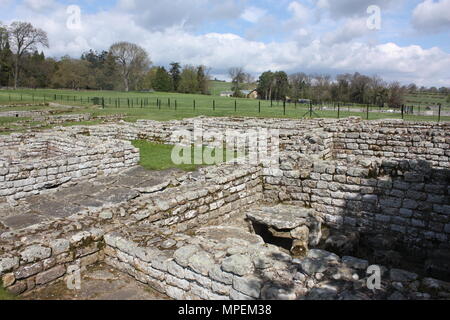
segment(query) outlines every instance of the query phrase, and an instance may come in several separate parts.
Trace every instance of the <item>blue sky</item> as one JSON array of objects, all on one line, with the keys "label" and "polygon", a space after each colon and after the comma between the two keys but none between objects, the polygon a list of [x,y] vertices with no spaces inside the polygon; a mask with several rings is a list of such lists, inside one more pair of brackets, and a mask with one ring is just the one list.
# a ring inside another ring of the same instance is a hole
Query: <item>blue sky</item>
[{"label": "blue sky", "polygon": [[[84,0],[79,1],[59,0],[0,0],[0,21],[6,24],[18,20],[31,22],[49,33],[50,48],[45,50],[47,55],[58,57],[68,54],[77,57],[90,48],[98,50],[108,49],[112,43],[124,40],[140,44],[148,51],[154,64],[166,65],[173,61],[179,61],[184,64],[204,64],[211,68],[211,74],[226,79],[227,68],[241,66],[256,76],[266,70],[284,70],[288,72],[325,73],[333,75],[346,72],[360,72],[371,75],[378,75],[389,81],[398,80],[406,84],[412,82],[428,86],[450,86],[450,0],[239,0],[108,0],[104,1]],[[70,15],[66,12],[69,5],[77,5],[81,10],[81,20],[77,28],[69,28],[67,24]],[[370,5],[380,9],[381,29],[371,30],[366,22],[372,17],[366,11]]]}]

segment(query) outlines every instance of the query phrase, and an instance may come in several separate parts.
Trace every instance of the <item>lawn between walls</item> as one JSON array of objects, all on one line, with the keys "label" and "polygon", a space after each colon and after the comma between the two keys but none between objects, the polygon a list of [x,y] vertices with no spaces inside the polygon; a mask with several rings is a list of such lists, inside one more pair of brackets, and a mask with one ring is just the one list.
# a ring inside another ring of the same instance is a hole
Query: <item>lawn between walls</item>
[{"label": "lawn between walls", "polygon": [[[174,168],[189,172],[195,171],[201,167],[209,165],[207,164],[201,159],[194,157],[197,155],[203,155],[206,151],[215,157],[216,152],[223,152],[223,158],[218,164],[226,162],[226,157],[227,151],[225,148],[221,148],[199,147],[191,146],[191,164],[183,164],[179,165],[174,163],[172,159],[172,152],[175,146],[171,145],[160,144],[142,140],[137,140],[132,142],[133,146],[139,149],[141,158],[140,165],[147,170],[160,171]],[[234,158],[238,158],[240,156],[238,152],[234,152]],[[201,163],[200,165],[194,163]]]}]

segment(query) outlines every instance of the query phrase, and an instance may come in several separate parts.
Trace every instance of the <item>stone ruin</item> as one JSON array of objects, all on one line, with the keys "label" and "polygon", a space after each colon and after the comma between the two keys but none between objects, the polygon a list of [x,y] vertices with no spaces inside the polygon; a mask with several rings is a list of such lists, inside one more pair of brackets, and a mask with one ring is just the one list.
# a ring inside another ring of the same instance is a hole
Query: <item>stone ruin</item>
[{"label": "stone ruin", "polygon": [[[62,280],[69,275],[69,267],[75,265],[85,270],[88,266],[102,262],[126,274],[173,299],[238,300],[255,299],[309,299],[344,300],[375,299],[450,299],[450,214],[450,124],[410,123],[399,121],[362,121],[356,118],[336,120],[286,120],[244,118],[197,118],[170,122],[143,121],[94,126],[60,128],[40,134],[20,134],[0,138],[2,148],[0,169],[0,274],[4,287],[16,294],[27,294]],[[141,139],[173,145],[172,131],[182,129],[193,131],[194,122],[201,120],[207,128],[214,130],[232,129],[243,133],[252,128],[271,128],[280,130],[280,158],[277,167],[263,162],[257,166],[230,163],[202,168],[193,174],[176,171],[150,172],[136,167],[140,156],[128,141]],[[380,266],[381,286],[372,290],[368,288],[368,268],[372,265]]]}]

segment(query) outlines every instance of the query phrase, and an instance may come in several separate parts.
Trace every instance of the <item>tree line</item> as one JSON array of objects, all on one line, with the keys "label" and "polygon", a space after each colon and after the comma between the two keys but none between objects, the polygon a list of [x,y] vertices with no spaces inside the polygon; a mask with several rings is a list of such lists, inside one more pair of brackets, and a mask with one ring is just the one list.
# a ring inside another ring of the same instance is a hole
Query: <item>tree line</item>
[{"label": "tree line", "polygon": [[98,52],[93,50],[83,53],[80,58],[74,58],[67,56],[57,59],[46,57],[43,52],[39,52],[38,48],[49,47],[47,33],[26,22],[14,22],[9,26],[5,26],[0,23],[0,87],[52,88],[111,90],[136,91],[146,91],[150,90],[187,93],[209,94],[210,69],[203,65],[199,66],[186,65],[182,67],[179,62],[172,62],[169,72],[163,67],[153,66],[148,53],[139,45],[127,42],[119,42],[112,45],[109,49]]},{"label": "tree line", "polygon": [[[86,51],[79,59],[67,56],[57,59],[46,57],[38,48],[48,48],[50,44],[46,32],[26,22],[14,22],[7,26],[0,24],[0,87],[56,88],[137,91],[145,91],[154,90],[164,92],[173,92],[197,94],[210,94],[210,69],[203,65],[198,66],[188,65],[183,66],[178,62],[171,63],[169,69],[162,66],[153,66],[148,53],[139,45],[127,42],[119,42],[111,45],[110,49],[99,52],[92,50]],[[240,66],[229,70],[231,81],[231,89],[235,97],[243,97],[242,90],[253,85],[256,89],[260,99],[271,100],[310,100],[314,102],[325,102],[334,101],[396,107],[403,104],[406,93],[450,94],[450,88],[419,87],[414,84],[403,86],[398,82],[389,83],[377,76],[370,77],[359,73],[338,75],[334,78],[328,75],[297,73],[288,75],[285,71],[267,71],[262,73],[257,81]]]},{"label": "tree line", "polygon": [[[293,101],[308,100],[316,103],[329,102],[337,102],[363,104],[369,104],[382,107],[386,105],[390,107],[399,107],[406,103],[405,98],[406,94],[423,93],[437,93],[450,95],[450,88],[442,87],[438,89],[434,87],[430,88],[423,87],[419,88],[414,84],[406,86],[395,81],[388,83],[378,76],[367,76],[357,72],[353,74],[342,74],[338,75],[334,78],[329,75],[317,74],[309,75],[301,72],[288,75],[285,71],[271,72],[273,71],[267,71],[262,73],[257,82],[257,91],[260,99],[269,100],[283,100],[288,99]],[[238,83],[241,75],[246,73],[240,67],[238,75],[233,78],[233,83]]]}]

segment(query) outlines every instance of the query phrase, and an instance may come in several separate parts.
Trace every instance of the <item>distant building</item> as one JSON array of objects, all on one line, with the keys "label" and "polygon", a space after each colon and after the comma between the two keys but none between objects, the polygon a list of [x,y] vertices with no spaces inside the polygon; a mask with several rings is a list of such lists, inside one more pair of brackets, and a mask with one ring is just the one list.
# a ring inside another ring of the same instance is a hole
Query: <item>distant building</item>
[{"label": "distant building", "polygon": [[232,97],[234,93],[231,91],[224,91],[220,93],[220,96],[223,97]]},{"label": "distant building", "polygon": [[256,99],[258,98],[258,94],[256,89],[252,90],[242,90],[241,93],[247,98],[252,99]]},{"label": "distant building", "polygon": [[[251,99],[256,99],[258,98],[258,94],[256,89],[252,90],[241,90],[241,93],[243,97]],[[234,92],[230,91],[224,91],[219,95],[222,97],[232,97],[234,96]]]}]

